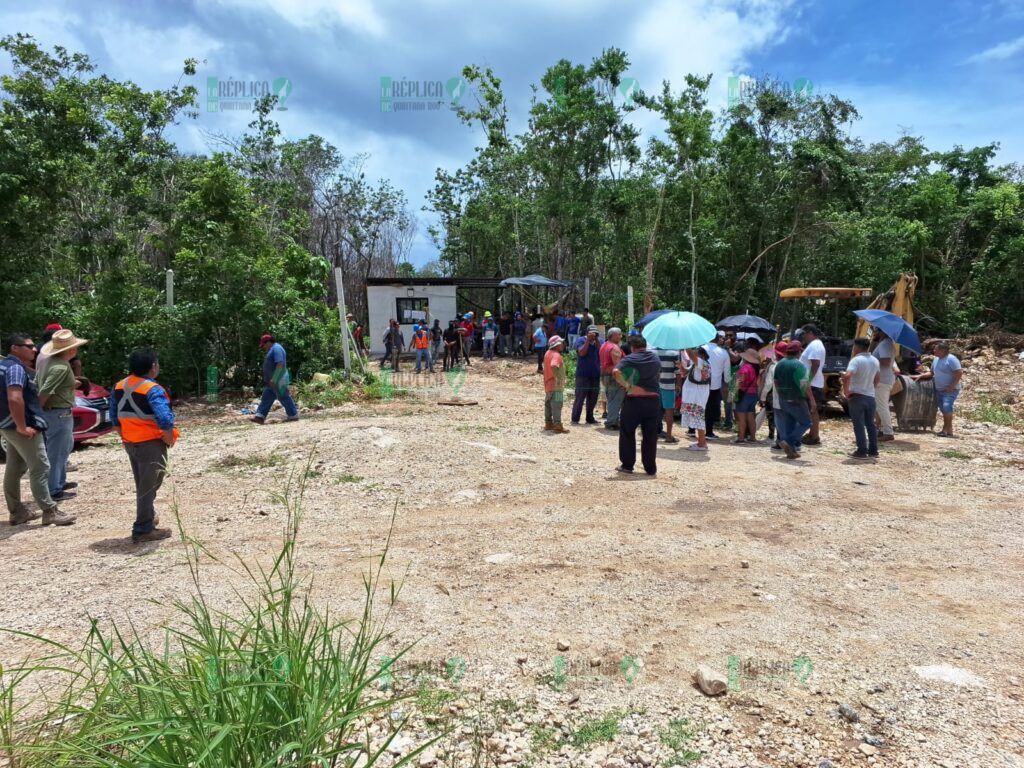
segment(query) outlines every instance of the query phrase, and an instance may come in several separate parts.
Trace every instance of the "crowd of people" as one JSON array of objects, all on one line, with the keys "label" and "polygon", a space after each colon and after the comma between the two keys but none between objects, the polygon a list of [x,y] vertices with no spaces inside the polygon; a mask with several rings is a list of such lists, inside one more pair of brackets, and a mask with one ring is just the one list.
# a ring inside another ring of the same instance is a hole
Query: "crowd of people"
[{"label": "crowd of people", "polygon": [[[449,321],[445,329],[438,320],[415,325],[408,346],[397,321],[391,320],[384,338],[387,351],[380,363],[399,370],[401,352],[415,353],[415,372],[433,372],[439,356],[445,371],[470,362],[474,344],[479,341],[483,358],[535,356],[544,387],[544,430],[555,433],[568,433],[562,419],[567,383],[567,349],[575,361],[571,423],[599,425],[619,432],[619,472],[633,474],[637,458],[636,432],[640,431],[640,463],[647,475],[657,474],[657,443],[677,444],[676,421],[690,440],[685,450],[706,453],[721,431],[735,430],[734,444],[757,444],[759,431],[766,426],[769,447],[791,459],[801,458],[805,446],[821,444],[819,413],[824,404],[826,351],[817,326],[807,324],[793,337],[769,345],[756,335],[719,331],[716,338],[699,347],[680,350],[652,349],[638,327],[626,336],[615,326],[602,337],[590,311],[580,313],[557,312],[549,316],[504,312],[497,320],[487,310],[478,324],[472,311]],[[0,364],[0,436],[7,454],[3,490],[12,526],[41,518],[43,525],[71,525],[76,517],[58,508],[58,502],[74,499],[77,484],[66,479],[74,441],[72,411],[77,391],[90,389],[77,354],[89,342],[57,324],[46,327],[38,346],[28,334],[12,334]],[[962,367],[945,342],[935,344],[930,369],[914,359],[897,362],[893,340],[874,327],[871,339],[857,338],[840,384],[853,426],[855,448],[849,455],[855,461],[877,459],[880,443],[895,440],[889,403],[900,372],[915,380],[934,380],[937,407],[944,420],[938,437],[953,437],[953,410],[962,385]],[[129,375],[114,385],[109,402],[109,418],[126,451],[136,487],[136,518],[131,532],[134,543],[169,538],[171,530],[160,527],[153,503],[166,473],[167,451],[179,438],[168,392],[158,383],[159,359],[152,349],[136,349],[128,358]],[[286,421],[297,421],[300,413],[289,391],[287,351],[271,334],[260,337],[263,360],[263,393],[252,422],[263,425],[276,400],[283,406]],[[31,510],[22,502],[20,482],[26,473],[38,510]]]},{"label": "crowd of people", "polygon": [[[536,339],[546,341],[546,351],[538,359],[544,382],[544,430],[556,433],[568,432],[562,421],[566,377],[566,349],[576,352],[575,390],[571,423],[599,424],[595,411],[599,396],[604,393],[604,428],[619,431],[619,472],[634,473],[636,461],[636,431],[641,431],[641,463],[647,475],[656,475],[657,440],[670,444],[681,442],[674,432],[677,422],[691,440],[685,451],[708,452],[709,442],[722,439],[717,430],[735,430],[734,444],[758,444],[758,432],[766,426],[769,446],[792,460],[802,457],[804,446],[821,444],[819,415],[824,406],[826,350],[818,327],[808,323],[790,338],[769,345],[752,332],[740,340],[735,333],[720,330],[715,339],[699,347],[681,350],[652,349],[639,329],[633,329],[623,344],[622,330],[613,326],[601,340],[598,327],[591,325],[572,343],[556,333],[544,339],[543,331]],[[859,462],[879,458],[879,443],[894,440],[890,401],[899,368],[893,342],[877,327],[870,338],[854,339],[850,360],[839,382],[851,419],[855,447],[848,457]],[[939,437],[953,437],[953,407],[961,388],[962,368],[946,343],[940,341],[933,349],[934,361],[930,369],[921,369],[919,361],[911,360],[903,371],[912,380],[935,379],[936,405],[944,418]]]}]

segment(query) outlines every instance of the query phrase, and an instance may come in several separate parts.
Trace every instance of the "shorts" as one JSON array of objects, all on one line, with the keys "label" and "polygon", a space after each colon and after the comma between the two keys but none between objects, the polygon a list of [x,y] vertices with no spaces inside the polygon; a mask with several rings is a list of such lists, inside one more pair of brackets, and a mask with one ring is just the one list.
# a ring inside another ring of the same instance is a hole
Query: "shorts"
[{"label": "shorts", "polygon": [[758,398],[756,393],[746,393],[741,396],[733,411],[736,413],[754,413],[758,399]]},{"label": "shorts", "polygon": [[674,388],[673,390],[659,389],[661,406],[665,410],[674,410],[676,406],[676,394]]},{"label": "shorts", "polygon": [[825,405],[824,387],[811,387],[811,390],[815,404],[819,409]]},{"label": "shorts", "polygon": [[947,415],[952,414],[954,409],[954,404],[960,393],[960,389],[952,393],[938,392],[936,393],[938,408],[941,413]]}]

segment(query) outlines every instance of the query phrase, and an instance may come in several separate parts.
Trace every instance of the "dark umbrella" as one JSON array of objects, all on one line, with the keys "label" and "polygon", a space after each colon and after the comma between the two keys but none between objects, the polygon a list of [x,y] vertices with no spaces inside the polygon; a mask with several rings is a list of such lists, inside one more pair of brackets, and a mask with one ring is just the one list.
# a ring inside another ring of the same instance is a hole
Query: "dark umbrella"
[{"label": "dark umbrella", "polygon": [[716,328],[723,330],[763,334],[774,334],[777,328],[767,320],[763,318],[749,314],[744,314],[727,317],[716,323]]},{"label": "dark umbrella", "polygon": [[678,310],[666,309],[661,309],[659,310],[655,310],[647,314],[638,320],[635,324],[638,327],[642,327],[648,324],[655,319],[667,313],[676,311]]},{"label": "dark umbrella", "polygon": [[916,330],[900,316],[887,311],[868,309],[864,310],[855,310],[854,314],[868,322],[872,326],[880,329],[896,343],[906,347],[920,354],[921,350],[921,344]]}]

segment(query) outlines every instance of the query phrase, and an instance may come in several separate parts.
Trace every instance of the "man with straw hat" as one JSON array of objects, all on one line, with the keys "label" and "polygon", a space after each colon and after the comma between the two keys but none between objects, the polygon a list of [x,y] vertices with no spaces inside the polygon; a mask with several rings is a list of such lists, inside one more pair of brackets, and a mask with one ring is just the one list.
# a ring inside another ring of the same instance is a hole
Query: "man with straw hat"
[{"label": "man with straw hat", "polygon": [[[49,494],[49,464],[46,453],[43,433],[46,429],[46,422],[39,401],[37,389],[26,368],[35,357],[35,345],[28,335],[17,332],[8,339],[8,356],[0,360],[0,432],[7,445],[7,458],[4,476],[4,493],[11,526],[20,525],[43,516],[42,525],[68,525],[74,523],[75,518],[60,511]],[[30,511],[22,504],[20,482],[26,471],[29,476],[31,492],[41,512]]]},{"label": "man with straw hat", "polygon": [[548,341],[548,348],[543,361],[543,373],[545,396],[545,430],[557,433],[565,433],[569,431],[562,426],[561,413],[564,402],[564,392],[566,376],[564,361],[561,353],[565,346],[563,339],[557,335],[552,335]]},{"label": "man with straw hat", "polygon": [[77,353],[77,349],[88,343],[88,339],[79,339],[70,329],[62,329],[54,332],[50,340],[44,344],[40,351],[40,357],[45,357],[47,362],[42,371],[37,371],[37,385],[40,403],[47,426],[45,434],[45,446],[49,464],[49,491],[54,502],[71,498],[76,494],[71,490],[76,484],[67,482],[67,466],[74,444],[74,420],[72,414],[75,399],[76,377],[70,363]]}]

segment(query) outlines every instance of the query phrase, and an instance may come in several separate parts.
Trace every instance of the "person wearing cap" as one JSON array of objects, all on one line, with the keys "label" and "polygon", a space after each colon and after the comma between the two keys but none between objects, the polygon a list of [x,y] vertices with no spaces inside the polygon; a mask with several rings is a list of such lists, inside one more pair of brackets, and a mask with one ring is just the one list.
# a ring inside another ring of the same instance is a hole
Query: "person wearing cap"
[{"label": "person wearing cap", "polygon": [[708,354],[710,373],[708,401],[705,410],[705,431],[707,439],[718,439],[718,435],[714,431],[714,427],[719,418],[723,399],[723,394],[728,392],[731,360],[729,351],[723,346],[725,338],[725,331],[718,331],[715,340],[707,343],[704,347]]},{"label": "person wearing cap", "polygon": [[937,341],[933,347],[934,358],[929,371],[914,377],[920,381],[933,380],[938,409],[943,418],[943,428],[937,433],[938,437],[953,438],[953,423],[954,405],[961,391],[963,371],[959,358],[950,353],[950,344],[945,341]]},{"label": "person wearing cap", "polygon": [[483,360],[493,360],[495,355],[495,345],[498,334],[498,328],[490,312],[486,310],[483,322],[481,326],[481,330],[483,345]]},{"label": "person wearing cap", "polygon": [[853,343],[853,355],[842,378],[842,385],[853,427],[857,448],[849,457],[856,459],[865,460],[878,457],[878,433],[875,421],[875,391],[880,379],[880,363],[869,351],[869,341],[865,338],[856,338]]},{"label": "person wearing cap", "polygon": [[421,326],[417,325],[410,343],[409,350],[415,350],[415,356],[416,364],[415,373],[420,374],[424,365],[430,373],[433,373],[433,361],[430,355],[430,333],[425,325]]},{"label": "person wearing cap", "polygon": [[50,340],[43,345],[39,356],[46,356],[47,363],[41,375],[37,372],[36,381],[40,402],[47,425],[45,443],[49,466],[49,490],[53,501],[61,501],[75,496],[72,490],[77,484],[67,482],[67,464],[74,446],[74,421],[72,413],[75,398],[76,378],[69,361],[76,356],[78,348],[87,344],[89,340],[77,338],[71,330],[62,329],[55,332]]},{"label": "person wearing cap", "polygon": [[261,400],[256,413],[250,420],[259,425],[263,425],[275,401],[279,400],[285,411],[287,421],[299,421],[298,408],[290,394],[288,387],[290,382],[287,366],[287,358],[285,348],[270,334],[264,334],[260,340],[260,348],[265,354],[263,365],[263,379],[264,387]]},{"label": "person wearing cap", "polygon": [[545,430],[557,433],[564,433],[568,431],[562,424],[561,414],[564,401],[564,391],[566,379],[564,361],[562,354],[565,346],[563,339],[557,335],[553,335],[547,342],[548,347],[543,360],[543,375],[545,395]]},{"label": "person wearing cap", "polygon": [[779,406],[775,414],[779,444],[789,460],[799,458],[803,435],[811,424],[810,405],[808,398],[809,382],[809,373],[807,367],[799,359],[803,350],[800,342],[795,341],[787,344],[785,358],[776,365],[774,372],[774,385],[778,395]]},{"label": "person wearing cap", "polygon": [[460,330],[462,337],[462,353],[467,366],[471,365],[470,356],[472,349],[476,327],[473,321],[473,312],[469,312],[464,315],[460,325]]},{"label": "person wearing cap", "polygon": [[656,459],[658,435],[662,417],[659,381],[661,364],[657,354],[647,347],[646,339],[640,333],[629,336],[631,352],[620,361],[613,374],[618,384],[624,389],[625,397],[621,412],[618,449],[620,463],[616,471],[628,474],[633,474],[636,458],[636,430],[641,429],[641,463],[648,476],[655,476],[657,471]]},{"label": "person wearing cap", "polygon": [[155,381],[160,369],[157,353],[149,349],[136,349],[129,355],[129,375],[116,384],[110,399],[110,419],[121,438],[130,462],[136,489],[136,518],[132,528],[132,542],[139,543],[156,541],[171,537],[171,529],[156,527],[159,521],[155,511],[156,495],[165,477],[168,449],[174,446],[179,436],[167,391]]},{"label": "person wearing cap", "polygon": [[599,329],[595,326],[589,326],[585,336],[577,341],[576,347],[577,359],[575,378],[575,393],[571,416],[572,424],[578,424],[586,405],[586,423],[591,424],[599,423],[594,414],[600,390],[601,369],[600,360],[600,346]]},{"label": "person wearing cap", "polygon": [[605,391],[606,405],[605,428],[612,430],[619,430],[619,417],[625,392],[615,379],[613,373],[623,355],[621,347],[622,333],[618,327],[614,327],[608,330],[607,336],[599,351],[599,357],[601,372],[601,378]]},{"label": "person wearing cap", "polygon": [[[5,500],[11,526],[20,525],[42,517],[42,525],[70,525],[76,518],[59,510],[49,491],[50,469],[46,451],[44,433],[48,427],[29,368],[36,355],[36,346],[29,335],[17,332],[8,338],[8,355],[0,360],[0,432],[6,444],[7,454],[3,485]],[[28,472],[31,492],[39,508],[38,512],[28,510],[21,501],[21,478]]]},{"label": "person wearing cap", "polygon": [[760,366],[760,355],[754,347],[748,346],[740,354],[740,364],[737,377],[737,389],[735,413],[737,428],[737,436],[734,443],[756,442],[756,428],[755,411],[758,400],[758,386]]},{"label": "person wearing cap", "polygon": [[803,325],[801,340],[803,350],[800,360],[808,370],[810,381],[810,395],[812,399],[810,405],[811,424],[809,434],[802,440],[805,445],[820,445],[820,409],[825,405],[824,388],[825,384],[824,369],[827,354],[823,343],[820,338],[821,334],[820,330],[813,324]]},{"label": "person wearing cap", "polygon": [[443,356],[443,371],[447,371],[455,369],[459,361],[461,345],[461,336],[459,329],[455,320],[451,320],[448,325],[443,334],[444,351]]}]

